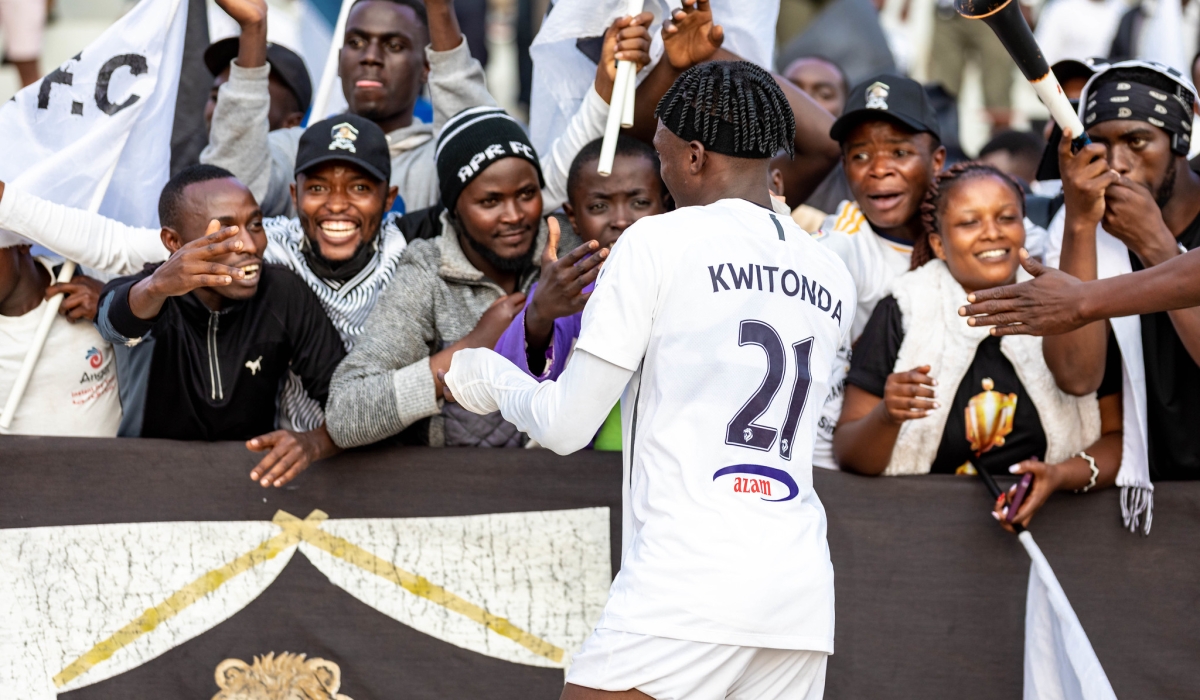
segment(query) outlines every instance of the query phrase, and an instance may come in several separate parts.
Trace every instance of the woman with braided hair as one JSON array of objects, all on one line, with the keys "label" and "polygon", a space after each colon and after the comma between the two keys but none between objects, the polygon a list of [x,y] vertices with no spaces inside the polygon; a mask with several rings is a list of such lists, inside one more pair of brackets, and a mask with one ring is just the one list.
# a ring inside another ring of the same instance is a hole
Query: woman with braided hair
[{"label": "woman with braided hair", "polygon": [[778,152],[791,152],[795,129],[794,115],[781,89],[767,72],[747,62],[710,62],[684,71],[658,104],[655,146],[677,210],[636,220],[617,240],[583,312],[580,334],[569,362],[557,380],[540,382],[490,349],[457,351],[445,379],[451,400],[480,415],[497,411],[543,445],[564,455],[585,447],[620,396],[626,499],[622,566],[596,630],[574,656],[563,695],[564,700],[734,698],[818,700],[823,694],[827,655],[833,651],[833,570],[829,559],[824,509],[812,485],[814,427],[838,348],[849,336],[856,301],[852,278],[841,261],[785,216],[775,215],[768,190],[769,163]]},{"label": "woman with braided hair", "polygon": [[[1019,271],[1019,253],[1024,243],[1024,198],[1019,184],[992,166],[966,161],[938,174],[921,207],[926,232],[914,242],[911,271],[895,279],[892,294],[877,305],[854,351],[841,418],[834,434],[834,452],[843,468],[869,475],[952,474],[984,469],[996,474],[1035,474],[1033,491],[1021,506],[1014,521],[1025,526],[1053,491],[1090,490],[1113,484],[1121,459],[1122,425],[1120,405],[1121,371],[1118,363],[1108,372],[1099,393],[1076,398],[1060,390],[1042,356],[1040,339],[1029,336],[996,337],[963,323],[957,312],[968,293],[1015,282]],[[1008,494],[997,503],[996,513],[1005,514]]]}]

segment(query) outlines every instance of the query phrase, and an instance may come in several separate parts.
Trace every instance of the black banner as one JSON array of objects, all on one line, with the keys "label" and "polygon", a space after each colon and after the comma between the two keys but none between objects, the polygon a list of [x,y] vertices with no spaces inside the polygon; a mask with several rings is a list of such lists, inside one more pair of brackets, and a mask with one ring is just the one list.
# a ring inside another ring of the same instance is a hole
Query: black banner
[{"label": "black banner", "polygon": [[[582,638],[604,595],[605,576],[619,567],[621,465],[615,454],[584,452],[564,459],[542,450],[380,448],[357,450],[316,466],[284,490],[261,489],[247,477],[256,457],[237,444],[1,437],[0,544],[6,557],[0,604],[0,669],[50,698],[131,698],[270,697],[270,682],[315,683],[329,698],[557,698],[563,682],[562,651]],[[989,499],[978,480],[962,477],[867,478],[816,470],[816,487],[826,507],[837,588],[836,652],[828,668],[827,698],[1016,698],[1022,694],[1025,606],[1030,561],[1016,539],[1001,530],[988,515]],[[1152,535],[1143,537],[1122,530],[1117,492],[1054,496],[1031,526],[1073,606],[1119,698],[1182,698],[1200,690],[1200,560],[1200,483],[1158,484]]]}]

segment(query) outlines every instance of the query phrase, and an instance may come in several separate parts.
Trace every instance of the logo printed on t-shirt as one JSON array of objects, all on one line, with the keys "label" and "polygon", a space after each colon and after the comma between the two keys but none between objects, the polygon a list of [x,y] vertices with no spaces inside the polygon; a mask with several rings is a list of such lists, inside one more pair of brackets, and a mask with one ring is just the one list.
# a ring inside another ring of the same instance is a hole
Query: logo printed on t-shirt
[{"label": "logo printed on t-shirt", "polygon": [[[714,481],[723,476],[737,474],[751,475],[764,478],[754,478],[736,477],[733,484],[734,492],[760,494],[761,500],[769,502],[780,502],[794,499],[798,494],[798,486],[792,477],[787,471],[762,465],[748,464],[739,464],[722,468],[716,471],[713,476]],[[765,498],[772,495],[770,479],[780,483],[788,489],[788,495],[781,498]]]},{"label": "logo printed on t-shirt", "polygon": [[72,391],[70,395],[71,403],[76,406],[82,406],[96,402],[100,398],[116,390],[117,380],[113,363],[106,363],[106,357],[100,349],[93,346],[86,351],[84,358],[90,368],[82,372],[79,382],[79,388]]}]

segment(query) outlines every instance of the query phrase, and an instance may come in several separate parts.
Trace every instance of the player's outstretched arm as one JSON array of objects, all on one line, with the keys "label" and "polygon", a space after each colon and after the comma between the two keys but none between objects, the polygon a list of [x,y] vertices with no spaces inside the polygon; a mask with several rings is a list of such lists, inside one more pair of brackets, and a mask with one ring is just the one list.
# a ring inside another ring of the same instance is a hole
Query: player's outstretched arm
[{"label": "player's outstretched arm", "polygon": [[141,271],[146,264],[164,261],[170,255],[160,239],[160,229],[133,227],[97,214],[57,204],[18,190],[6,189],[5,182],[0,182],[0,226],[85,267],[115,275],[130,275]]},{"label": "player's outstretched arm", "polygon": [[585,447],[594,436],[628,384],[633,372],[606,361],[577,348],[565,370],[557,381],[537,382],[500,355],[488,349],[462,350],[454,354],[450,369],[442,379],[447,389],[446,398],[475,413],[486,414],[499,410],[504,417],[541,444],[559,454],[569,454]]}]

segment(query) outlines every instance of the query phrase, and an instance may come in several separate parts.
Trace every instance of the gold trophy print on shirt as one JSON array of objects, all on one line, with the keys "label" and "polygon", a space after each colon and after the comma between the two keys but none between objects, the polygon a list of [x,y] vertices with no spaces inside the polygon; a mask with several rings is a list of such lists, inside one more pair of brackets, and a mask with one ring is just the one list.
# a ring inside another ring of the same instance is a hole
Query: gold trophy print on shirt
[{"label": "gold trophy print on shirt", "polygon": [[994,383],[992,379],[986,378],[981,381],[984,391],[969,399],[965,412],[966,436],[977,457],[995,447],[1004,445],[1006,436],[1012,432],[1014,418],[1018,397],[1015,393],[1003,394],[994,390]]}]

